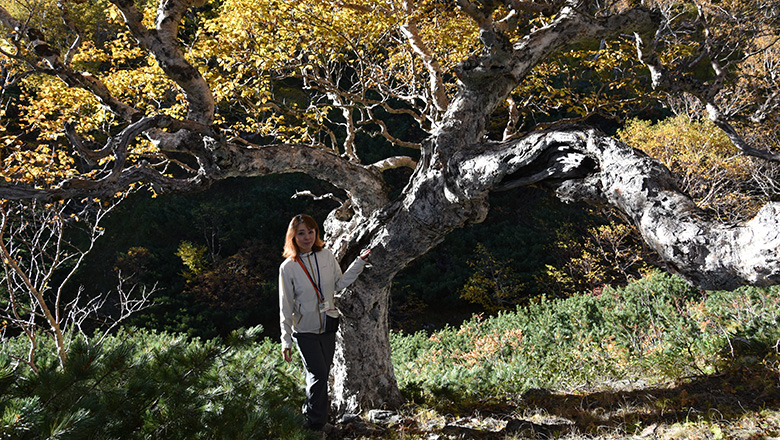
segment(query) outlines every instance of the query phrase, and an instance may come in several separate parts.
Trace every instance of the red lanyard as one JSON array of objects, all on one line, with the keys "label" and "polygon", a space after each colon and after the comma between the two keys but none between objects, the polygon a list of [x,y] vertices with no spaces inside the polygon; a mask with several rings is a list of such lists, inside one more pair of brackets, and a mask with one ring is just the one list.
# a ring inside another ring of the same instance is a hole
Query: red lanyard
[{"label": "red lanyard", "polygon": [[[321,288],[318,288],[309,272],[301,260],[300,256],[296,256],[297,261],[304,271],[309,279],[313,286],[319,302],[321,303],[324,302],[324,296],[321,291]],[[316,253],[315,256],[315,262],[317,262],[317,266],[318,274],[319,276],[319,266],[317,260]]]}]

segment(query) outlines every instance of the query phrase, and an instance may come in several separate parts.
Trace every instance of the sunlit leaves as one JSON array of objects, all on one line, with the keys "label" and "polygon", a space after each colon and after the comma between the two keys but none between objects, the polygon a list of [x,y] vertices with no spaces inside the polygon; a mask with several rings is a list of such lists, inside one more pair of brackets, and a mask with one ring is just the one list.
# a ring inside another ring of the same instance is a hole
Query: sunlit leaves
[{"label": "sunlit leaves", "polygon": [[[14,126],[15,135],[5,139],[2,154],[4,177],[45,184],[76,175],[75,164],[79,160],[64,131],[65,124],[71,124],[85,143],[98,148],[125,124],[87,89],[66,84],[62,77],[47,74],[21,75],[25,70],[30,71],[23,58],[3,58],[3,65],[11,69],[9,78],[19,75],[16,89],[8,90],[14,93],[19,90],[18,99],[12,99],[9,109],[16,116],[10,121]],[[162,113],[182,118],[188,109],[185,97],[176,84],[164,75],[156,60],[141,48],[125,27],[120,14],[112,12],[114,8],[102,1],[88,3],[67,3],[69,23],[77,27],[64,27],[63,19],[56,27],[43,27],[45,38],[53,44],[63,41],[59,49],[64,62],[70,40],[58,40],[58,32],[63,32],[73,38],[78,30],[87,38],[76,48],[69,65],[86,78],[94,78],[106,87],[109,93],[119,101],[127,102],[145,115]],[[151,143],[140,138],[130,144],[131,151],[137,154],[154,153]],[[55,17],[62,12],[53,3],[37,2],[36,7]],[[18,50],[6,41],[6,53],[26,56],[28,63],[36,61],[31,54]],[[154,19],[154,8],[146,9],[149,20]],[[114,156],[107,156],[98,163],[105,166]],[[31,23],[43,24],[32,15]]]},{"label": "sunlit leaves", "polygon": [[[236,130],[254,132],[288,141],[321,139],[324,122],[330,119],[329,108],[335,104],[357,109],[388,98],[412,99],[416,96],[423,96],[428,85],[428,72],[412,52],[407,42],[399,33],[398,27],[414,19],[422,36],[445,68],[449,69],[473,48],[475,27],[454,10],[447,10],[434,2],[419,2],[409,15],[398,1],[358,1],[347,4],[333,1],[289,2],[274,0],[230,0],[222,3],[218,16],[206,23],[192,52],[212,68],[201,70],[213,89],[223,115],[238,123]],[[302,86],[305,94],[290,89]],[[424,100],[414,104],[425,105]],[[227,115],[228,106],[232,115]]]},{"label": "sunlit leaves", "polygon": [[[61,13],[56,0],[5,0],[2,5],[14,16],[36,29],[46,29],[48,43],[64,51],[71,45],[76,36],[72,30],[66,28],[61,17]],[[89,31],[90,36],[99,26],[85,26],[86,23],[95,22],[107,2],[99,0],[92,2],[65,2],[70,12],[70,18],[74,24],[82,29]]]},{"label": "sunlit leaves", "polygon": [[606,285],[624,285],[647,274],[651,267],[648,263],[656,258],[641,243],[638,231],[633,226],[610,219],[609,223],[587,227],[583,230],[574,226],[557,231],[558,238],[555,244],[557,259],[556,265],[546,265],[546,270],[537,280],[550,291],[565,296],[584,291],[597,292]]},{"label": "sunlit leaves", "polygon": [[207,246],[198,245],[188,241],[182,241],[177,250],[176,255],[181,258],[182,262],[188,269],[187,278],[193,278],[207,267],[205,257],[207,250]]},{"label": "sunlit leaves", "polygon": [[633,44],[629,39],[613,41],[602,41],[600,47],[583,47],[559,53],[538,66],[514,92],[516,100],[525,104],[521,110],[527,122],[541,123],[572,119],[583,119],[595,115],[620,120],[642,105],[647,103],[647,95],[650,91],[645,70],[636,59]]},{"label": "sunlit leaves", "polygon": [[[216,102],[216,114],[210,122],[228,137],[240,135],[254,142],[298,142],[327,147],[357,160],[354,147],[358,134],[381,135],[391,114],[405,113],[403,124],[418,124],[403,134],[384,135],[390,143],[417,145],[444,115],[447,100],[431,90],[446,91],[451,99],[458,88],[455,65],[485,49],[481,44],[477,23],[453,2],[382,0],[335,1],[226,0],[188,9],[179,36],[180,50],[207,81]],[[647,68],[638,61],[634,37],[629,32],[619,37],[567,46],[539,63],[511,94],[520,114],[520,122],[504,131],[507,108],[499,108],[489,126],[492,137],[537,129],[553,123],[586,120],[595,116],[620,123],[644,110],[662,95],[651,89]],[[723,93],[727,113],[764,121],[773,118],[772,106],[755,118],[756,106],[774,90],[767,80],[776,70],[773,57],[744,57],[752,49],[770,55],[776,32],[770,12],[756,12],[755,1],[731,0],[725,4],[657,0],[648,5],[659,9],[667,21],[657,34],[660,59],[666,68],[681,70],[680,77],[710,80],[719,61],[729,73],[718,86],[737,87],[745,93]],[[15,14],[40,27],[58,51],[67,52],[78,28],[86,37],[74,54],[71,65],[75,72],[88,72],[104,84],[113,98],[144,115],[165,114],[184,119],[189,111],[187,97],[125,28],[123,15],[105,0],[67,3],[71,25],[66,27],[54,0],[12,1]],[[28,78],[24,98],[12,104],[20,107],[20,128],[25,142],[40,141],[64,143],[62,126],[67,122],[77,123],[76,132],[94,144],[101,144],[128,123],[105,110],[101,102],[55,79]],[[509,41],[518,43],[530,33],[559,20],[551,9],[544,12],[507,4],[493,9],[493,25]],[[636,6],[639,2],[606,2],[582,12],[598,18]],[[144,25],[153,28],[157,11],[156,1],[134,2],[144,16]],[[30,56],[29,48],[13,46],[9,39],[3,48]],[[2,60],[11,70],[25,67],[21,60]],[[701,56],[706,36],[714,44],[706,56]],[[517,20],[502,22],[512,12]],[[734,73],[746,74],[744,79],[736,79]],[[155,153],[147,144],[146,153]]]},{"label": "sunlit leaves", "polygon": [[39,99],[32,100],[23,109],[17,122],[30,134],[24,137],[16,136],[5,137],[0,148],[0,157],[2,157],[2,173],[4,177],[39,183],[49,183],[75,174],[74,161],[69,149],[61,145],[63,134],[63,121],[73,121],[82,129],[91,129],[107,117],[92,96],[80,89],[66,88],[62,82],[45,77],[33,76],[27,78],[24,84],[26,88],[34,90]]},{"label": "sunlit leaves", "polygon": [[[32,150],[17,149],[10,154],[3,163],[2,174],[6,180],[11,179],[22,181],[49,184],[64,177],[68,177],[76,174],[73,165],[73,158],[64,150],[45,143]],[[3,150],[12,149],[4,145]]]},{"label": "sunlit leaves", "polygon": [[746,191],[752,184],[755,167],[752,159],[737,154],[727,137],[711,123],[692,121],[683,116],[652,124],[646,121],[632,120],[620,134],[621,138],[634,147],[639,148],[661,161],[678,176],[681,189],[689,193],[700,206],[713,211],[728,218],[745,218],[754,214],[764,201]]},{"label": "sunlit leaves", "polygon": [[34,97],[22,110],[21,121],[28,130],[34,130],[38,132],[38,140],[58,140],[63,134],[62,129],[65,121],[75,122],[82,131],[88,131],[99,127],[111,117],[99,104],[91,94],[82,89],[67,87],[63,82],[51,77],[37,75],[26,78],[24,84],[30,96]]},{"label": "sunlit leaves", "polygon": [[[206,24],[193,53],[209,62],[216,68],[203,70],[203,74],[212,85],[216,100],[226,115],[228,105],[233,119],[243,114],[237,121],[237,130],[276,136],[283,140],[302,140],[308,137],[306,124],[302,119],[308,119],[316,124],[324,118],[324,114],[316,109],[315,98],[303,95],[299,89],[303,77],[327,68],[332,64],[358,65],[363,57],[374,54],[377,44],[388,30],[388,26],[371,20],[377,14],[367,14],[363,9],[339,7],[329,2],[301,2],[230,0],[222,4],[219,15]],[[284,84],[284,78],[294,78],[290,84]],[[371,1],[372,8],[382,6]]]}]

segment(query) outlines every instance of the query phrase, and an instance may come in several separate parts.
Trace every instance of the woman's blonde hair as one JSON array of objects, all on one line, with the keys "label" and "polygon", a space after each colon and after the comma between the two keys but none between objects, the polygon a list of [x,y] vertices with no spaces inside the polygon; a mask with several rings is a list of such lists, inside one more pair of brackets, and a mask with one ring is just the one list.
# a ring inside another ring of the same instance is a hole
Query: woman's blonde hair
[{"label": "woman's blonde hair", "polygon": [[299,214],[292,218],[289,224],[286,234],[283,252],[283,257],[288,258],[294,258],[298,256],[300,251],[295,241],[295,237],[298,227],[303,223],[309,228],[314,230],[316,235],[315,241],[312,247],[312,251],[318,251],[324,248],[325,243],[320,237],[320,233],[319,228],[316,222],[311,216],[304,214]]}]

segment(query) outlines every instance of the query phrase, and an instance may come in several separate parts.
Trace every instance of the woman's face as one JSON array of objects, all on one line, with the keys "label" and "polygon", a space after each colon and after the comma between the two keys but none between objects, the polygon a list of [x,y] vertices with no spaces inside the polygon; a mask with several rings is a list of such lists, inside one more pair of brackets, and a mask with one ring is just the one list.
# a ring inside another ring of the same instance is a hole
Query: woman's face
[{"label": "woman's face", "polygon": [[302,223],[297,227],[295,237],[295,241],[301,253],[306,253],[311,251],[316,239],[316,231],[310,228],[304,223]]}]

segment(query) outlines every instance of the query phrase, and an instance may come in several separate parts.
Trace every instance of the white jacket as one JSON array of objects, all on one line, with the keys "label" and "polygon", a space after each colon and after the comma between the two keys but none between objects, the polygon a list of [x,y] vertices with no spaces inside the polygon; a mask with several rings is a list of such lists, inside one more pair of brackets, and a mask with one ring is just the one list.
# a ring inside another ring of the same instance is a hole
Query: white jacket
[{"label": "white jacket", "polygon": [[334,304],[334,297],[335,291],[343,289],[351,284],[364,269],[365,261],[358,257],[343,274],[339,265],[331,251],[326,248],[317,252],[315,257],[314,253],[299,254],[302,261],[315,283],[319,282],[327,309],[321,312],[316,292],[311,281],[299,264],[294,258],[287,258],[281,265],[279,271],[279,291],[281,340],[283,349],[292,348],[292,333],[311,333],[322,334],[325,329],[326,314],[338,318],[338,312]]}]

